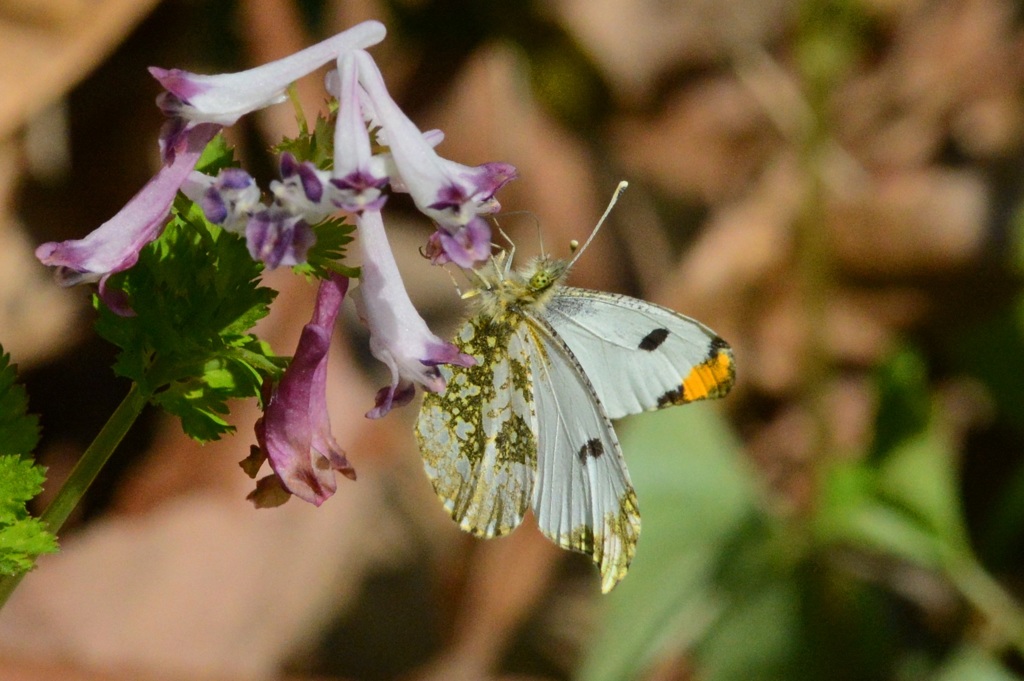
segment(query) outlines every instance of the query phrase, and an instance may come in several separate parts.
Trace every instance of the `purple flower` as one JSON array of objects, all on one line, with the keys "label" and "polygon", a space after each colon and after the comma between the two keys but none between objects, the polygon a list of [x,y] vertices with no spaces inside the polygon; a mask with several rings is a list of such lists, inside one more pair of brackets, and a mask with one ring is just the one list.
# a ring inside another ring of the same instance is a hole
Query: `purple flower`
[{"label": "purple flower", "polygon": [[[500,206],[494,197],[497,190],[515,177],[516,172],[513,166],[503,163],[490,163],[475,167],[465,166],[440,157],[421,132],[390,97],[380,73],[369,54],[360,50],[352,53],[352,58],[358,65],[359,81],[367,98],[363,101],[375,124],[379,125],[378,140],[388,145],[398,177],[392,177],[392,187],[401,186],[407,189],[420,211],[432,218],[452,239],[439,239],[440,246],[449,259],[464,267],[471,267],[487,258],[489,247],[484,251],[481,245],[490,243],[490,227],[476,216],[498,210]],[[338,79],[340,87],[343,74]]]},{"label": "purple flower", "polygon": [[380,212],[367,210],[357,216],[358,242],[362,258],[361,273],[357,310],[370,332],[370,347],[373,355],[391,370],[391,383],[377,393],[374,409],[367,413],[368,418],[378,418],[385,415],[391,408],[405,404],[413,397],[415,383],[429,391],[438,392],[445,388],[445,382],[436,366],[440,364],[454,364],[471,367],[475,362],[473,357],[459,352],[455,345],[443,341],[431,332],[409,299],[387,240]]},{"label": "purple flower", "polygon": [[181,190],[184,195],[200,206],[205,216],[211,223],[219,225],[228,231],[236,233],[244,232],[250,216],[265,207],[260,203],[261,193],[259,187],[249,173],[240,168],[229,167],[221,170],[215,178],[194,170],[182,185]]},{"label": "purple flower", "polygon": [[57,280],[63,286],[99,281],[100,295],[113,310],[123,315],[132,314],[123,295],[106,287],[106,280],[112,274],[126,270],[137,262],[141,249],[160,235],[178,190],[193,170],[205,146],[220,131],[220,125],[204,124],[195,127],[178,139],[176,151],[151,180],[113,217],[82,239],[44,243],[37,248],[35,255],[43,264],[57,267]]},{"label": "purple flower", "polygon": [[270,190],[279,205],[296,214],[303,215],[309,223],[317,223],[335,211],[336,207],[329,201],[326,195],[329,188],[330,172],[319,169],[309,161],[299,163],[291,153],[285,151],[281,156],[279,162],[281,180],[273,180],[270,185]]},{"label": "purple flower", "polygon": [[[355,472],[332,435],[326,401],[327,359],[336,318],[348,286],[348,278],[334,274],[330,279],[321,282],[312,319],[304,328],[294,356],[281,381],[266,400],[264,414],[257,422],[255,428],[260,454],[268,459],[276,477],[287,492],[318,506],[336,491],[337,483],[334,470],[354,480]],[[267,485],[259,484],[253,500],[259,505]]]},{"label": "purple flower", "polygon": [[254,260],[264,262],[267,268],[272,270],[281,265],[294,266],[305,262],[308,249],[316,242],[316,236],[311,226],[301,217],[281,206],[275,204],[252,215],[249,219],[245,229],[245,233],[248,249]]},{"label": "purple flower", "polygon": [[[387,30],[379,21],[366,21],[319,43],[282,59],[243,72],[215,75],[201,75],[177,69],[149,68],[150,72],[166,90],[158,100],[158,104],[169,116],[186,121],[188,127],[208,121],[223,126],[233,125],[241,116],[284,100],[287,87],[294,81],[347,52],[372,46],[384,38]],[[167,135],[172,138],[176,131],[170,130]]]},{"label": "purple flower", "polygon": [[479,217],[475,217],[461,230],[453,234],[443,229],[438,229],[429,237],[425,253],[434,265],[442,265],[450,262],[467,269],[488,258],[491,252],[490,229],[487,223]]}]

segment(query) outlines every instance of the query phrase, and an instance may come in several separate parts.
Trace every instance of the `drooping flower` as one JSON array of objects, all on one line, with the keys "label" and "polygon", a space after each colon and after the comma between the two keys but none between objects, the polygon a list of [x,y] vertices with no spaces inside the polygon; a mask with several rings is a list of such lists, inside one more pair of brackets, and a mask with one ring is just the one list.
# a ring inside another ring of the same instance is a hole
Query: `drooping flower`
[{"label": "drooping flower", "polygon": [[201,75],[178,69],[149,68],[150,72],[166,90],[158,100],[158,104],[167,115],[187,123],[184,127],[166,129],[164,137],[172,139],[189,127],[202,123],[212,123],[229,127],[245,114],[284,101],[287,87],[297,79],[336,59],[343,53],[372,46],[382,41],[386,34],[384,25],[376,21],[366,21],[323,41],[282,59],[241,72],[215,75]]},{"label": "drooping flower", "polygon": [[[327,368],[328,353],[338,312],[348,287],[348,279],[336,274],[321,282],[312,319],[304,328],[292,361],[280,382],[265,401],[264,415],[257,421],[255,428],[260,454],[266,457],[281,485],[287,492],[318,506],[333,494],[337,487],[335,471],[355,480],[355,472],[331,432],[326,396]],[[268,485],[262,483],[251,497],[258,506]]]},{"label": "drooping flower", "polygon": [[365,95],[364,105],[371,117],[371,124],[380,126],[378,141],[388,145],[398,178],[392,178],[392,187],[401,186],[407,190],[420,211],[432,218],[449,238],[442,235],[437,240],[448,259],[463,267],[471,267],[486,259],[490,252],[490,231],[487,223],[477,217],[481,214],[493,213],[501,207],[493,196],[505,184],[516,177],[514,166],[504,163],[491,163],[470,167],[439,157],[423,134],[390,97],[379,70],[369,54],[360,50],[351,54],[358,67],[359,82]]},{"label": "drooping flower", "polygon": [[338,94],[339,106],[335,128],[334,143],[334,166],[330,182],[332,203],[338,208],[350,214],[356,214],[365,210],[379,211],[386,200],[383,190],[389,180],[380,161],[373,158],[369,136],[362,110],[362,90],[358,81],[358,67],[353,53],[346,53],[337,60]]},{"label": "drooping flower", "polygon": [[141,249],[161,234],[171,207],[179,188],[193,170],[205,146],[220,131],[220,125],[204,124],[195,127],[177,140],[177,150],[169,162],[165,163],[157,173],[116,215],[82,239],[43,243],[36,250],[35,255],[43,264],[57,267],[57,280],[63,286],[98,281],[101,296],[113,310],[121,314],[132,314],[121,292],[110,291],[105,284],[110,275],[130,268],[137,262]]},{"label": "drooping flower", "polygon": [[[128,302],[121,292],[109,290],[105,282],[111,274],[130,268],[137,261],[141,248],[158,237],[163,229],[176,193],[189,178],[205,146],[224,126],[233,124],[243,115],[280,101],[291,82],[350,51],[371,46],[382,40],[386,33],[384,26],[377,21],[368,21],[288,57],[243,72],[206,76],[175,69],[150,68],[150,72],[168,90],[158,98],[158,104],[171,118],[161,133],[160,142],[164,163],[153,179],[112,218],[82,239],[42,244],[36,251],[37,258],[44,264],[57,267],[58,280],[63,286],[98,281],[101,296],[113,310],[121,314],[132,314]],[[280,256],[276,263],[287,263],[293,255],[301,252],[310,239],[300,221],[288,222],[277,213],[271,216],[255,211],[263,217],[252,230],[260,238],[258,251]],[[225,197],[222,191],[201,204],[211,217],[235,218],[229,226],[238,230],[243,209],[231,214],[231,205],[215,205]],[[281,229],[269,230],[270,226],[285,226],[284,232],[297,236],[293,245],[282,246]]]},{"label": "drooping flower", "polygon": [[374,407],[366,416],[379,419],[394,407],[403,405],[413,398],[415,383],[432,392],[444,391],[445,382],[438,369],[438,364],[455,364],[461,366],[472,366],[475,362],[473,357],[460,352],[454,344],[442,340],[430,331],[408,297],[386,236],[380,212],[367,210],[356,217],[358,244],[362,259],[360,284],[356,301],[358,313],[370,330],[370,346],[372,354],[391,369],[391,382],[377,393]]}]

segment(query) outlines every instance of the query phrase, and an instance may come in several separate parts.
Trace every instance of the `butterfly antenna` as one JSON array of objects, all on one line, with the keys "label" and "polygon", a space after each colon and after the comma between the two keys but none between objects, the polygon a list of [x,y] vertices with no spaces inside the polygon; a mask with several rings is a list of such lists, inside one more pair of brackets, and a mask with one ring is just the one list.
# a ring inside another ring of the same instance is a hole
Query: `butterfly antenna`
[{"label": "butterfly antenna", "polygon": [[[511,269],[512,263],[516,249],[516,245],[508,235],[499,227],[497,227],[498,231],[508,244],[509,248],[504,251],[504,257],[503,278],[507,278],[508,273]],[[494,263],[496,273],[502,273],[502,268],[500,270],[496,261]],[[491,260],[494,261],[493,255]]]},{"label": "butterfly antenna", "polygon": [[588,238],[581,247],[575,247],[575,241],[573,247],[574,254],[569,262],[567,267],[571,267],[587,248],[590,244],[609,215],[621,195],[628,186],[628,182],[622,180],[618,185],[609,203],[594,229],[592,231]]}]

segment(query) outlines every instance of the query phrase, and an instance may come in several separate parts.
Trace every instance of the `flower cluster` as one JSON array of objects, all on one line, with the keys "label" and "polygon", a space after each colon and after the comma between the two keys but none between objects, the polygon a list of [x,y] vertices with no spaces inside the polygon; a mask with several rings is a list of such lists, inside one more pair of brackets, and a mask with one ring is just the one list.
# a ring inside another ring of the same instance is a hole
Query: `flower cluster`
[{"label": "flower cluster", "polygon": [[[380,390],[368,417],[377,418],[412,399],[415,384],[431,392],[445,389],[438,364],[472,365],[473,359],[432,333],[410,302],[386,237],[381,212],[390,190],[409,194],[417,207],[437,225],[425,251],[437,265],[450,262],[470,269],[488,258],[491,248],[489,224],[480,216],[497,211],[496,191],[516,176],[514,167],[500,162],[468,167],[440,157],[433,148],[444,138],[438,131],[422,132],[394,102],[372,57],[364,50],[382,40],[386,31],[381,23],[370,20],[284,59],[239,73],[204,76],[176,69],[149,69],[165,90],[156,101],[169,118],[159,137],[163,166],[120,212],[83,239],[42,244],[35,253],[42,263],[56,267],[58,281],[64,285],[98,281],[100,298],[118,315],[133,315],[130,297],[107,283],[111,275],[133,267],[143,247],[160,236],[179,190],[201,208],[208,221],[244,238],[251,256],[269,268],[302,264],[316,239],[316,224],[332,214],[345,214],[355,221],[362,264],[357,310],[370,331],[371,352],[390,369],[391,382]],[[337,312],[347,291],[348,279],[334,274],[321,283],[313,319],[304,330],[290,366],[277,386],[265,386],[264,415],[257,426],[258,454],[249,463],[270,460],[275,484],[307,501],[320,505],[335,489],[334,471],[355,476],[330,430],[326,407],[326,357]],[[196,170],[201,152],[223,127],[232,125],[247,113],[284,101],[291,82],[333,61],[336,68],[327,75],[326,88],[338,101],[331,165],[324,168],[282,152],[279,161],[280,176],[265,194],[245,169],[230,167],[212,177]],[[261,489],[274,486],[261,480]]]}]

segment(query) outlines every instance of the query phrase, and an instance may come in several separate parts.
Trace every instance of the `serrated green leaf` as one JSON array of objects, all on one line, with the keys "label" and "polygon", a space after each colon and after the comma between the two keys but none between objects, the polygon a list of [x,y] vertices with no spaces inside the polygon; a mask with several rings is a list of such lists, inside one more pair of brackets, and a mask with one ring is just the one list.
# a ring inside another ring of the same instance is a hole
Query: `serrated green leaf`
[{"label": "serrated green leaf", "polygon": [[29,516],[25,504],[40,493],[45,479],[44,469],[27,457],[38,443],[39,430],[37,417],[27,414],[27,397],[22,387],[15,382],[16,376],[15,368],[10,364],[10,357],[0,348],[0,411],[0,472],[0,575],[16,575],[29,571],[39,555],[57,551],[56,538],[36,519]]},{"label": "serrated green leaf", "polygon": [[[179,196],[172,219],[159,239],[144,248],[135,267],[116,276],[111,283],[127,292],[136,316],[119,317],[98,303],[97,332],[121,348],[114,371],[137,382],[145,392],[154,396],[151,401],[181,418],[185,432],[201,441],[215,440],[232,429],[221,416],[227,413],[227,401],[237,398],[258,397],[264,378],[278,374],[279,367],[269,348],[248,332],[255,323],[267,315],[276,291],[259,285],[262,265],[252,259],[243,240],[209,223],[193,203]],[[224,159],[222,148],[211,162]]]},{"label": "serrated green leaf", "polygon": [[315,226],[316,242],[308,251],[306,263],[293,267],[293,271],[299,274],[320,279],[328,278],[331,273],[336,273],[351,277],[359,277],[358,268],[351,268],[340,264],[345,255],[345,248],[353,239],[354,226],[345,223],[342,218],[327,219]]},{"label": "serrated green leaf", "polygon": [[16,367],[10,363],[10,355],[5,353],[0,345],[0,454],[21,455],[28,455],[35,449],[39,439],[39,431],[38,416],[27,414],[28,398],[23,387],[16,382]]},{"label": "serrated green leaf", "polygon": [[209,175],[216,175],[221,169],[229,167],[237,167],[233,148],[228,145],[222,134],[218,134],[206,146],[197,164],[196,169]]},{"label": "serrated green leaf", "polygon": [[273,148],[274,154],[291,153],[299,162],[310,161],[322,169],[331,169],[333,165],[333,144],[334,126],[337,104],[336,100],[331,100],[328,104],[329,112],[328,116],[318,115],[312,133],[301,134],[295,138],[286,138]]}]

